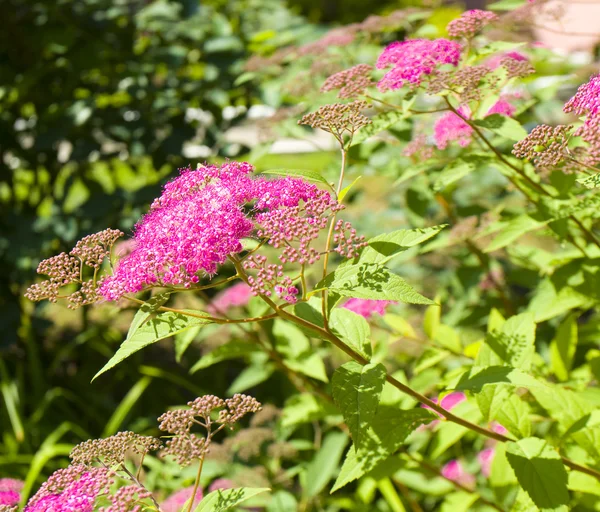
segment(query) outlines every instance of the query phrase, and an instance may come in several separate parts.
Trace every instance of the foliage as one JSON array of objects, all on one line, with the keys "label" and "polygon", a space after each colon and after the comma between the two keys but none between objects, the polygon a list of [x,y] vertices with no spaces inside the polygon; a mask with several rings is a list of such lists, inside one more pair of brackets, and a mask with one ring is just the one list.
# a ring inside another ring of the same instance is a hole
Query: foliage
[{"label": "foliage", "polygon": [[[275,35],[235,83],[254,87],[280,111],[261,126],[267,135],[309,135],[296,121],[330,132],[341,161],[305,169],[285,164],[252,178],[249,166],[228,161],[187,170],[168,184],[141,222],[131,254],[108,250],[90,282],[99,319],[91,324],[105,361],[76,371],[76,378],[97,376],[92,387],[120,383],[128,364],[141,375],[107,423],[107,435],[113,434],[154,377],[190,388],[198,382],[212,394],[250,392],[270,408],[257,414],[244,429],[222,435],[219,446],[188,471],[150,457],[142,461],[148,488],[158,497],[191,484],[204,488],[218,476],[232,480],[234,489],[207,493],[197,510],[216,510],[257,493],[255,505],[268,511],[287,510],[596,510],[600,499],[599,361],[597,303],[598,239],[595,180],[599,158],[597,79],[575,75],[576,63],[538,45],[489,39],[545,13],[539,2],[504,4],[495,7],[500,15],[467,13],[448,30],[457,41],[445,41],[445,10],[410,9],[331,31],[316,42],[281,48]],[[2,390],[11,431],[5,436],[9,463],[18,464],[18,445],[26,437],[16,385],[3,365]],[[32,490],[48,459],[65,454],[68,443],[59,443],[68,424],[49,436],[29,464],[25,494]],[[329,85],[355,79],[351,104],[327,86],[319,93],[325,79]],[[128,334],[109,325],[124,317],[118,304],[135,311]],[[130,267],[145,277],[115,295],[113,283],[131,284]],[[213,236],[222,211],[231,213],[231,227]],[[60,305],[37,309],[40,318],[57,318]],[[165,353],[180,374],[163,372]],[[141,421],[130,428],[140,432],[153,429]],[[209,248],[215,253],[211,266],[202,259]],[[218,250],[222,241],[232,242],[223,256]],[[107,332],[121,347],[106,346]],[[150,369],[142,361],[155,357],[159,362]],[[268,139],[249,156],[270,148]],[[163,219],[179,220],[164,229]]]}]

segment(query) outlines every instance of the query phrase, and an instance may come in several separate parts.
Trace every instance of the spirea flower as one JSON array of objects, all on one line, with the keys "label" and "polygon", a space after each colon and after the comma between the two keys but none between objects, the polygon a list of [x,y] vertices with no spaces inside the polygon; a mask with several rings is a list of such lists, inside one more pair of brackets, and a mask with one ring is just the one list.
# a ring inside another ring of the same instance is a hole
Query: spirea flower
[{"label": "spirea flower", "polygon": [[533,161],[537,169],[544,174],[546,174],[555,168],[566,158],[569,138],[572,126],[559,125],[555,127],[544,125],[538,125],[522,140],[515,144],[512,151],[515,156]]},{"label": "spirea flower", "polygon": [[338,98],[354,98],[363,94],[366,89],[374,85],[374,83],[370,76],[373,69],[372,65],[360,64],[336,73],[328,77],[321,88],[321,92],[325,92],[339,89]]},{"label": "spirea flower", "polygon": [[0,491],[0,505],[14,506],[18,504],[20,500],[20,495],[17,491],[11,490],[6,490],[4,491]]},{"label": "spirea flower", "polygon": [[493,461],[495,454],[495,448],[487,448],[478,453],[477,458],[481,467],[482,474],[486,477],[489,477],[491,472],[491,465]]},{"label": "spirea flower", "polygon": [[[438,149],[445,149],[450,141],[456,141],[462,147],[468,146],[471,142],[473,130],[461,117],[452,112],[447,112],[438,119],[434,125],[434,139]],[[470,118],[471,112],[467,105],[457,109],[460,114],[466,118]]]},{"label": "spirea flower", "polygon": [[[40,262],[36,273],[48,276],[50,279],[34,284],[28,288],[25,295],[29,300],[36,301],[47,299],[51,302],[57,302],[62,287],[73,284],[78,284],[80,288],[67,296],[68,308],[73,309],[96,302],[101,299],[97,292],[102,283],[104,278],[96,275],[98,270],[105,258],[109,257],[112,246],[123,233],[119,230],[108,229],[85,237],[76,244],[69,254],[63,253]],[[87,281],[84,276],[84,266],[93,269],[94,273]]]},{"label": "spirea flower", "polygon": [[351,298],[345,303],[344,303],[342,307],[362,316],[367,319],[371,318],[375,314],[384,316],[387,306],[397,303],[393,301]]},{"label": "spirea flower", "polygon": [[434,152],[432,146],[427,143],[427,138],[425,134],[419,133],[413,137],[413,138],[405,147],[402,152],[403,156],[410,157],[413,161],[418,162],[426,161],[434,156]]},{"label": "spirea flower", "polygon": [[398,89],[407,84],[412,87],[419,86],[425,76],[430,75],[438,68],[445,64],[456,66],[460,59],[461,47],[459,43],[445,39],[428,40],[422,39],[414,39],[391,43],[380,55],[377,62],[377,69],[392,67],[378,83],[378,88],[382,91]]},{"label": "spirea flower", "polygon": [[29,501],[24,512],[48,512],[52,511],[63,512],[92,512],[97,497],[108,493],[108,489],[111,482],[108,468],[89,468],[79,465],[74,465],[54,472]]},{"label": "spirea flower", "polygon": [[449,462],[442,467],[441,474],[446,478],[461,484],[467,487],[472,488],[475,482],[475,477],[471,474],[466,471],[460,461],[454,459]]},{"label": "spirea flower", "polygon": [[510,51],[496,54],[491,57],[486,61],[486,65],[492,69],[496,69],[503,64],[504,59],[510,59],[517,62],[528,62],[528,57],[521,53],[517,51]]},{"label": "spirea flower", "polygon": [[343,28],[337,28],[330,31],[317,41],[309,43],[299,47],[297,51],[300,56],[313,55],[318,55],[325,52],[331,47],[342,47],[351,44],[355,38],[354,31]]},{"label": "spirea flower", "polygon": [[209,312],[224,313],[233,307],[245,306],[253,295],[251,287],[244,282],[238,282],[217,294],[213,299],[209,307],[207,308]]},{"label": "spirea flower", "polygon": [[[447,411],[450,411],[467,399],[465,394],[461,392],[453,392],[446,395],[440,400],[437,401],[438,405]],[[439,424],[439,420],[434,420],[426,425],[422,425],[423,429],[430,429],[434,427]],[[425,404],[421,404],[421,407],[430,410],[436,414],[441,418],[443,417],[441,414],[434,410],[429,406]]]},{"label": "spirea flower", "polygon": [[90,466],[94,463],[100,461],[106,466],[111,467],[124,462],[127,454],[130,451],[139,455],[143,455],[150,451],[154,451],[159,449],[161,445],[159,440],[150,436],[143,436],[132,432],[124,431],[103,439],[91,439],[79,444],[71,451],[70,458],[74,464]]},{"label": "spirea flower", "polygon": [[579,87],[576,93],[564,106],[564,111],[568,113],[574,113],[580,116],[586,116],[588,120],[596,117],[600,115],[600,75],[596,75],[591,77],[589,81]]},{"label": "spirea flower", "polygon": [[360,100],[345,104],[339,103],[321,106],[317,111],[304,115],[298,123],[321,129],[330,133],[342,144],[344,135],[348,134],[352,135],[361,128],[371,123],[370,119],[360,112],[368,106],[365,101]]},{"label": "spirea flower", "polygon": [[[192,497],[194,490],[194,486],[190,486],[177,491],[169,496],[161,505],[161,510],[164,512],[181,512],[184,506]],[[203,497],[203,493],[201,488],[198,488],[194,497],[193,510],[198,506]]]},{"label": "spirea flower", "polygon": [[[229,162],[221,166],[203,166],[196,170],[184,169],[180,176],[166,185],[161,196],[154,201],[149,212],[138,224],[135,231],[135,245],[131,253],[119,261],[114,274],[106,279],[100,288],[100,293],[108,300],[115,300],[127,293],[135,293],[152,286],[177,286],[190,287],[197,283],[202,274],[212,276],[228,257],[242,251],[242,239],[255,233],[276,248],[281,248],[280,260],[284,263],[291,262],[316,261],[318,252],[308,246],[326,226],[330,216],[343,208],[330,194],[303,180],[289,177],[271,180],[250,177],[253,167],[246,163]],[[342,255],[353,257],[363,241],[345,224],[337,229],[338,241],[335,250]],[[356,121],[356,104],[342,105],[347,118],[335,121],[345,126]],[[276,270],[276,279],[267,280],[270,288],[280,284],[291,288],[293,283],[279,280],[281,272]],[[255,286],[251,281],[252,290],[262,290],[260,283]],[[248,258],[247,267],[256,260]],[[261,281],[260,275],[251,279]],[[291,290],[285,297],[294,295]]]},{"label": "spirea flower", "polygon": [[103,507],[101,512],[140,512],[148,510],[148,507],[143,505],[143,501],[151,498],[151,493],[147,490],[137,485],[121,486],[116,492],[108,497],[110,504],[108,507]]},{"label": "spirea flower", "polygon": [[450,22],[447,27],[448,34],[452,37],[458,38],[462,37],[467,39],[472,37],[483,28],[498,19],[498,17],[494,12],[475,9],[464,12],[460,17]]}]

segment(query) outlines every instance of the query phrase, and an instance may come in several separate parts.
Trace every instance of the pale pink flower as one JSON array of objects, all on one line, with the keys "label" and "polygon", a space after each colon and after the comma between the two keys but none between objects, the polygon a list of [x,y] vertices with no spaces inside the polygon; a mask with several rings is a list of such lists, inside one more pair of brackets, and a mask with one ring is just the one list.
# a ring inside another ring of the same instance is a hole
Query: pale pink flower
[{"label": "pale pink flower", "polygon": [[385,315],[385,311],[388,305],[397,303],[393,301],[352,298],[345,303],[342,307],[362,316],[368,320],[373,314]]},{"label": "pale pink flower", "polygon": [[[170,495],[161,505],[161,510],[164,512],[180,512],[187,501],[191,499],[194,490],[194,486],[189,486]],[[203,496],[202,488],[198,488],[195,496],[193,508],[194,508],[199,504]]]},{"label": "pale pink flower", "polygon": [[528,57],[521,53],[517,51],[510,51],[498,54],[497,54],[489,58],[486,62],[487,66],[492,69],[496,69],[507,59],[511,59],[518,62],[525,62],[529,61]]},{"label": "pale pink flower", "polygon": [[441,474],[446,478],[450,480],[454,481],[463,485],[470,488],[474,486],[475,481],[475,477],[471,474],[466,472],[459,460],[453,459],[442,467]]},{"label": "pale pink flower", "polygon": [[[447,112],[438,119],[434,125],[434,139],[438,149],[445,149],[450,141],[456,141],[462,147],[466,147],[471,143],[473,130],[461,117],[452,112]],[[457,109],[459,113],[466,118],[470,118],[471,114],[470,110],[468,106],[463,106]]]},{"label": "pale pink flower", "polygon": [[495,448],[487,448],[478,453],[477,457],[480,464],[482,473],[485,477],[489,477],[491,472],[491,465],[493,461],[495,454]]},{"label": "pale pink flower", "polygon": [[419,86],[424,76],[431,75],[440,66],[446,64],[456,66],[460,59],[461,47],[459,43],[445,39],[428,40],[424,39],[414,39],[392,43],[386,47],[377,60],[377,69],[384,69],[392,66],[391,70],[385,74],[378,84],[378,88],[382,91],[398,89],[407,84],[412,87]]},{"label": "pale pink flower", "polygon": [[208,492],[212,492],[216,490],[223,490],[233,488],[235,487],[235,483],[231,480],[224,478],[214,480],[209,487]]},{"label": "pale pink flower", "polygon": [[217,294],[212,300],[210,305],[207,309],[211,312],[223,313],[227,312],[230,308],[235,307],[245,306],[253,295],[251,287],[244,282],[238,282]]},{"label": "pale pink flower", "polygon": [[502,435],[506,435],[508,434],[508,430],[503,426],[499,423],[495,421],[491,423],[491,428],[494,432]]},{"label": "pale pink flower", "polygon": [[0,505],[5,505],[10,506],[17,505],[20,500],[20,495],[17,491],[11,490],[4,491],[0,491]]}]

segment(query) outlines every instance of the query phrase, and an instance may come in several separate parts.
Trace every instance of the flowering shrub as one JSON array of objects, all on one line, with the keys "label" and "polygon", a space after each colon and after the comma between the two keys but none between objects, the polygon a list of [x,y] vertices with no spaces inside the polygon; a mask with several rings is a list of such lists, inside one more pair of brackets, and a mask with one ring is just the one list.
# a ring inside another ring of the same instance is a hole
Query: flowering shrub
[{"label": "flowering shrub", "polygon": [[[198,506],[197,510],[225,510],[213,496],[246,496],[251,490],[199,492],[204,460],[229,448],[242,460],[258,459],[274,492],[266,510],[324,509],[426,510],[592,510],[599,505],[600,453],[596,383],[599,376],[597,279],[600,239],[595,232],[597,189],[600,185],[600,78],[592,76],[555,115],[571,124],[539,124],[535,110],[544,81],[537,82],[540,50],[536,45],[489,40],[486,34],[544,8],[537,0],[505,14],[471,10],[447,25],[447,37],[426,39],[428,13],[409,10],[342,28],[306,45],[282,49],[248,63],[249,73],[290,77],[288,96],[311,106],[296,122],[328,133],[340,152],[340,165],[334,176],[316,170],[280,169],[257,174],[249,163],[230,161],[184,169],[170,182],[134,228],[130,251],[118,258],[111,249],[120,233],[111,229],[84,238],[72,251],[41,262],[38,270],[50,279],[32,285],[26,295],[33,300],[67,300],[70,308],[107,302],[117,307],[134,304],[138,308],[124,342],[95,377],[103,376],[137,351],[174,336],[178,358],[216,326],[226,326],[229,334],[206,349],[191,370],[192,374],[224,361],[242,359],[248,364],[229,390],[252,389],[280,372],[296,390],[277,415],[278,430],[255,424],[217,446],[211,437],[260,407],[254,399],[237,394],[225,401],[209,395],[162,415],[159,428],[169,434],[161,452],[183,466],[198,465],[194,486],[183,486],[166,501],[163,510]],[[43,510],[50,501],[91,511],[100,495],[110,501],[109,511],[161,508],[123,462],[129,448],[140,456],[157,447],[155,439],[124,432],[106,440],[87,442],[74,450],[73,465],[47,480],[25,510]],[[383,161],[394,180],[390,201],[402,200],[402,217],[416,226],[399,229],[394,219],[370,217],[367,225],[351,212],[367,186],[351,179],[358,170],[371,175]],[[312,457],[293,467],[285,464],[307,446],[299,436],[313,425]],[[385,41],[391,26],[417,32],[401,41]],[[131,480],[113,492],[114,465]],[[304,81],[295,71],[301,62],[311,70]],[[411,256],[424,268],[410,276]],[[198,299],[193,308],[181,306],[190,295]],[[197,424],[208,431],[204,438],[192,433]],[[352,59],[373,53],[368,63]],[[313,104],[320,89],[324,104]],[[269,441],[266,460],[261,448]]]}]

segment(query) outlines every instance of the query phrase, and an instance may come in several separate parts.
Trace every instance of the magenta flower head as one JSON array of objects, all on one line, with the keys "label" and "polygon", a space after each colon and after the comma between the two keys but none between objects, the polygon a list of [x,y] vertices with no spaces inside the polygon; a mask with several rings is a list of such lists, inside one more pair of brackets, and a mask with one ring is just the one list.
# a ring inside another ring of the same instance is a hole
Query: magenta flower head
[{"label": "magenta flower head", "polygon": [[473,488],[475,481],[474,476],[466,471],[459,460],[453,459],[442,467],[441,474],[447,479],[461,484],[467,487]]},{"label": "magenta flower head", "polygon": [[[465,394],[462,392],[453,392],[446,395],[441,399],[437,401],[438,405],[447,411],[451,411],[455,407],[467,399]],[[442,417],[442,415],[436,411],[435,411],[429,406],[425,404],[421,404],[421,407],[431,410],[440,417]],[[432,428],[436,426],[439,422],[439,420],[434,420],[427,425],[427,428]]]},{"label": "magenta flower head", "polygon": [[[183,508],[186,502],[192,497],[194,486],[189,486],[170,495],[161,505],[161,510],[164,512],[180,512]],[[198,488],[194,499],[193,509],[195,509],[203,498],[203,493],[201,488]]]},{"label": "magenta flower head", "polygon": [[394,301],[350,298],[342,307],[368,319],[374,315],[372,314],[384,315],[386,311],[387,306],[391,304],[397,304]]},{"label": "magenta flower head", "polygon": [[[267,179],[250,177],[253,167],[248,163],[229,162],[220,166],[208,165],[195,170],[184,169],[180,176],[166,185],[161,196],[154,201],[149,212],[136,226],[133,249],[119,261],[113,275],[106,278],[98,290],[106,300],[116,300],[127,293],[136,293],[152,286],[191,287],[204,275],[212,276],[228,258],[241,252],[243,238],[255,235],[276,249],[280,249],[279,260],[283,263],[312,264],[320,258],[321,252],[310,245],[326,227],[331,214],[344,208],[328,192],[298,178]],[[275,285],[284,286],[287,291],[280,296],[288,302],[295,302],[298,291],[289,277],[284,276],[282,265],[266,263],[266,258],[257,253],[244,261],[246,270],[257,271],[249,283],[254,294],[270,294]],[[364,237],[358,236],[349,223],[338,220],[334,227],[333,250],[348,258],[353,258],[365,244]]]},{"label": "magenta flower head", "polygon": [[20,493],[23,487],[24,482],[20,480],[9,478],[0,478],[0,505],[11,506],[17,505],[20,500]]},{"label": "magenta flower head", "polygon": [[587,116],[588,119],[596,117],[600,114],[600,75],[596,75],[591,77],[589,81],[579,87],[576,93],[566,104],[563,110],[568,113],[574,113],[580,116]]},{"label": "magenta flower head", "polygon": [[420,85],[424,77],[435,72],[437,68],[445,64],[456,66],[459,62],[461,54],[461,45],[457,42],[444,39],[429,40],[421,39],[415,39],[391,43],[378,58],[377,69],[393,68],[378,82],[378,88],[382,91],[399,89],[408,83],[412,88]]}]

